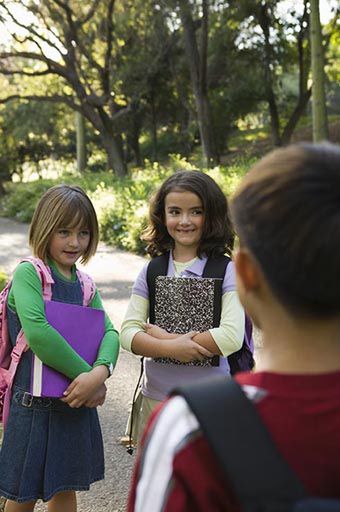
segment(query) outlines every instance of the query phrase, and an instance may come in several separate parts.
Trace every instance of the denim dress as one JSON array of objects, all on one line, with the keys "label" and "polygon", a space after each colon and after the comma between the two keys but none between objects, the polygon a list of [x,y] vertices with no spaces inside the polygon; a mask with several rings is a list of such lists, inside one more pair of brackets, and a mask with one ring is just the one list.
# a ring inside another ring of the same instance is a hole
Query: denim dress
[{"label": "denim dress", "polygon": [[[40,398],[35,397],[32,402],[29,394],[31,377],[32,351],[28,350],[21,359],[14,382],[9,416],[0,453],[0,495],[19,502],[41,499],[48,502],[57,492],[69,490],[88,490],[91,483],[104,478],[104,459],[102,435],[96,408],[72,408],[58,399]],[[52,300],[82,305],[82,290],[78,279],[74,282],[63,280],[51,270],[55,282],[52,286]],[[18,316],[7,306],[9,332],[11,341],[14,344],[21,326]]]}]

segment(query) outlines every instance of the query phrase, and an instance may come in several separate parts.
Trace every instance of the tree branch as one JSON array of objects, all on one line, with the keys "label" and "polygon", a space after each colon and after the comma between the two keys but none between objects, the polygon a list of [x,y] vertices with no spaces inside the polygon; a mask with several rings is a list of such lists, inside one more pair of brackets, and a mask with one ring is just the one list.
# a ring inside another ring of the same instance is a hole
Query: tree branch
[{"label": "tree branch", "polygon": [[101,0],[97,0],[92,2],[92,6],[89,10],[87,14],[83,19],[79,19],[79,23],[82,25],[86,23],[92,18],[96,11]]},{"label": "tree branch", "polygon": [[58,95],[53,96],[33,95],[26,95],[14,94],[4,98],[0,98],[0,104],[5,104],[15,100],[26,101],[45,101],[55,103],[63,103],[67,104],[71,108],[80,112],[82,111],[81,106],[77,105],[74,101],[70,95],[69,97],[62,95],[64,96]]},{"label": "tree branch", "polygon": [[78,58],[73,43],[74,42],[81,55],[85,56],[89,64],[97,70],[101,77],[103,69],[92,57],[87,50],[86,46],[82,42],[81,38],[79,36],[79,29],[82,30],[81,23],[78,21],[74,21],[74,13],[67,3],[60,0],[51,0],[65,12],[66,16],[65,24],[62,23],[65,40],[64,44],[67,50],[67,55],[63,56],[67,66],[71,69],[74,76],[81,76],[88,90],[93,94],[93,91],[90,83],[83,72],[81,64],[78,62]]},{"label": "tree branch", "polygon": [[[17,18],[3,2],[1,2],[1,6],[4,8],[8,15],[12,20],[15,25],[26,30],[30,34],[31,34],[43,42],[57,51],[61,54],[60,50],[56,45],[52,44],[50,40],[42,35],[36,30],[32,24],[30,25],[20,22]],[[46,56],[45,55],[39,43],[34,37],[26,36],[26,40],[31,40],[39,49],[42,55]],[[15,34],[11,34],[12,37],[19,42]]]},{"label": "tree branch", "polygon": [[54,27],[51,27],[45,16],[43,12],[36,7],[33,12],[38,16],[40,17],[44,25],[50,34],[52,34],[55,39],[63,46],[63,44],[61,40],[60,39],[59,34],[55,31]]},{"label": "tree branch", "polygon": [[5,75],[20,75],[30,77],[34,77],[47,75],[52,74],[56,74],[56,72],[54,72],[49,69],[41,71],[31,72],[26,72],[22,70],[10,70],[3,68],[0,67],[0,74]]},{"label": "tree branch", "polygon": [[13,58],[21,58],[26,59],[37,60],[44,63],[52,72],[58,74],[64,78],[68,80],[67,71],[66,73],[66,68],[54,61],[54,60],[50,59],[43,55],[33,52],[23,51],[18,52],[0,52],[0,59]]}]

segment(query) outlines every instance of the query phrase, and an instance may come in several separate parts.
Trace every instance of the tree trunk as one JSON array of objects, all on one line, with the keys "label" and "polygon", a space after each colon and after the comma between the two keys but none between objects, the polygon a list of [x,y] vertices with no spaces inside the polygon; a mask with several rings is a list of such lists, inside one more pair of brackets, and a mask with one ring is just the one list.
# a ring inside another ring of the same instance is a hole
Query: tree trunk
[{"label": "tree trunk", "polygon": [[191,80],[194,92],[200,136],[204,155],[208,166],[212,165],[218,161],[218,157],[214,141],[211,111],[208,95],[207,86],[207,42],[208,20],[208,9],[206,0],[203,3],[202,34],[201,43],[201,56],[200,56],[197,43],[194,24],[192,16],[191,7],[187,0],[179,0],[180,14],[183,26],[185,50],[190,72]]},{"label": "tree trunk", "polygon": [[98,130],[100,139],[107,156],[107,170],[113,170],[119,177],[123,177],[126,175],[127,171],[126,163],[124,157],[121,135],[115,134],[112,125],[111,120],[102,108],[95,109],[85,103],[82,106],[82,113],[87,120]]},{"label": "tree trunk", "polygon": [[155,104],[155,100],[154,91],[152,88],[150,96],[151,116],[151,124],[152,130],[151,128],[152,136],[152,146],[153,148],[152,153],[153,157],[153,161],[157,161],[158,159],[158,145],[157,124],[157,114]]},{"label": "tree trunk", "polygon": [[316,142],[328,139],[328,133],[327,116],[325,96],[324,61],[323,57],[322,36],[319,9],[319,0],[310,0],[310,27],[311,53],[312,75],[313,84],[312,97],[313,127],[313,141]]},{"label": "tree trunk", "polygon": [[78,172],[82,173],[85,171],[87,162],[86,146],[85,135],[85,120],[82,114],[76,111],[75,113],[76,135],[76,141],[77,163],[77,168]]},{"label": "tree trunk", "polygon": [[110,132],[101,133],[101,138],[106,152],[107,158],[107,169],[112,170],[120,177],[126,176],[127,170],[123,155],[121,140],[117,137],[113,136]]},{"label": "tree trunk", "polygon": [[280,123],[273,85],[273,80],[271,68],[272,62],[272,52],[270,40],[270,23],[271,21],[268,14],[266,3],[261,3],[257,9],[258,20],[264,35],[265,42],[264,49],[264,72],[265,94],[268,104],[269,109],[273,143],[277,147],[282,145],[280,134]]},{"label": "tree trunk", "polygon": [[201,139],[202,144],[203,152],[206,158],[208,168],[219,162],[218,156],[215,151],[211,117],[211,111],[209,102],[208,97],[204,94],[197,92],[196,100],[196,104],[198,115],[199,128]]},{"label": "tree trunk", "polygon": [[141,167],[144,165],[141,154],[140,147],[139,139],[140,135],[140,124],[141,126],[138,109],[132,109],[130,127],[130,129],[127,135],[128,146],[132,151],[134,155],[135,161],[137,166]]},{"label": "tree trunk", "polygon": [[266,94],[269,107],[270,117],[270,122],[272,133],[272,138],[274,146],[281,146],[282,142],[280,134],[280,125],[278,112],[274,93],[272,88],[272,84],[271,79],[267,81],[265,77],[266,83]]}]

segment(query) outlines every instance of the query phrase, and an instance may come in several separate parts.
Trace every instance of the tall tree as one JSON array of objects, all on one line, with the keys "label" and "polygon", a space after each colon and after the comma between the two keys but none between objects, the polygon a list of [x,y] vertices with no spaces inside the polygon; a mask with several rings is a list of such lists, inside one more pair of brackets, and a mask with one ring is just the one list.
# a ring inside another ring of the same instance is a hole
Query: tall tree
[{"label": "tall tree", "polygon": [[319,0],[310,0],[310,26],[311,58],[313,87],[312,98],[313,126],[313,140],[316,142],[328,139],[328,129],[325,92],[324,59],[323,53],[322,34],[320,19],[319,4]]},{"label": "tall tree", "polygon": [[[270,119],[272,137],[274,145],[280,146],[288,143],[298,122],[305,110],[311,95],[311,88],[308,84],[308,78],[310,66],[308,43],[309,20],[307,0],[304,0],[304,8],[301,16],[294,10],[290,13],[280,17],[278,11],[281,4],[280,0],[269,0],[257,1],[241,0],[240,16],[244,17],[247,30],[243,37],[248,37],[248,44],[256,48],[260,66],[263,71],[263,99],[267,102]],[[283,75],[297,70],[298,79],[298,88],[293,100],[288,104],[280,105],[281,84]]]},{"label": "tall tree", "polygon": [[196,30],[192,12],[192,7],[189,0],[178,0],[181,22],[182,20],[185,48],[195,99],[201,142],[204,154],[208,165],[215,164],[218,158],[217,149],[214,143],[214,138],[211,109],[208,92],[207,67],[209,7],[208,0],[202,0],[202,14],[200,22],[200,32],[201,34],[200,49],[197,41]]},{"label": "tall tree", "polygon": [[8,96],[4,93],[0,101],[4,103],[14,99],[62,102],[81,114],[88,120],[99,133],[102,144],[106,151],[108,168],[112,169],[121,177],[127,172],[123,154],[120,121],[122,117],[128,110],[128,106],[123,107],[116,101],[113,86],[113,63],[119,46],[115,45],[114,32],[114,16],[115,0],[95,0],[91,2],[71,0],[48,0],[41,2],[23,0],[10,2],[0,0],[0,21],[12,26],[10,50],[0,52],[0,72],[4,74],[35,79],[44,75],[59,77],[58,84],[52,90],[46,90],[39,93],[22,92],[18,86],[18,93]]}]

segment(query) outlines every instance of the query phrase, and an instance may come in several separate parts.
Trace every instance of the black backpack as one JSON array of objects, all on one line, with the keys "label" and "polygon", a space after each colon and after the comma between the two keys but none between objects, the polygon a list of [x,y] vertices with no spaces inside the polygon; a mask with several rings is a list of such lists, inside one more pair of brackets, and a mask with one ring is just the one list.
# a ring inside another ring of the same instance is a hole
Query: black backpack
[{"label": "black backpack", "polygon": [[[248,315],[245,315],[245,335],[241,349],[227,357],[230,368],[231,376],[240,371],[250,371],[254,366],[254,357],[253,359],[254,346],[252,334],[252,323]],[[147,274],[146,278],[149,291],[149,319],[150,323],[154,323],[155,319],[155,281],[157,276],[163,276],[167,274],[169,259],[169,253],[153,258],[149,263],[147,270]],[[207,262],[204,269],[202,277],[216,278],[223,280],[230,258],[226,256],[221,256],[217,258],[208,258]],[[218,327],[220,323],[221,311],[222,287],[221,287],[214,297],[214,327]],[[219,359],[217,355],[216,359],[218,364]]]},{"label": "black backpack", "polygon": [[269,433],[263,424],[256,409],[244,393],[242,389],[233,379],[216,378],[203,385],[195,384],[176,388],[171,394],[183,396],[200,423],[201,430],[214,451],[227,479],[231,484],[242,507],[242,512],[340,512],[340,500],[308,497],[302,485],[281,455],[277,449]]}]

